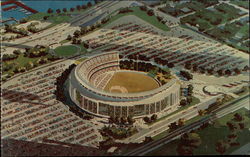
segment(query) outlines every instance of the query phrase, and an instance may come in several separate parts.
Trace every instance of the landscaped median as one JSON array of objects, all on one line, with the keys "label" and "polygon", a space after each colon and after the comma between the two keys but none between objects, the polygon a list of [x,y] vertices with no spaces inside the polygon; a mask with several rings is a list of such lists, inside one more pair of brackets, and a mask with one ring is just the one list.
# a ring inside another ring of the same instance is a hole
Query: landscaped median
[{"label": "landscaped median", "polygon": [[170,117],[171,116],[172,116],[184,110],[194,106],[195,105],[201,102],[200,101],[198,98],[197,98],[193,96],[192,97],[192,102],[189,104],[185,106],[183,106],[179,108],[175,111],[165,116],[161,117],[158,119],[148,124],[150,126],[154,124],[155,124],[155,123]]}]

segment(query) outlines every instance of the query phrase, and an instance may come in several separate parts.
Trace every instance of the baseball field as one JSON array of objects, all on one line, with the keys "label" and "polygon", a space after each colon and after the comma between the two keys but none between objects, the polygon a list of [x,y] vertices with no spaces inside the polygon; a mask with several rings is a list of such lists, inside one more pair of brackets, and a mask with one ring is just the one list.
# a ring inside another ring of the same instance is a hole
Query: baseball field
[{"label": "baseball field", "polygon": [[119,93],[134,93],[148,91],[159,87],[157,81],[143,73],[135,72],[116,72],[108,83],[104,89],[104,90],[108,92]]}]

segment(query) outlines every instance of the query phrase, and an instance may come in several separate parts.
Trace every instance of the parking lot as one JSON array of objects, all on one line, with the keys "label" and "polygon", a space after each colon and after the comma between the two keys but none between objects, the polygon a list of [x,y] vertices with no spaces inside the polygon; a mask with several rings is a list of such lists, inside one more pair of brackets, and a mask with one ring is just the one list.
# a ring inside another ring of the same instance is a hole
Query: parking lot
[{"label": "parking lot", "polygon": [[101,137],[96,128],[93,122],[81,119],[73,113],[69,111],[68,107],[62,103],[56,100],[56,96],[53,94],[56,88],[55,84],[56,78],[73,62],[70,60],[65,60],[63,61],[22,75],[4,84],[3,85],[3,91],[1,111],[1,132],[2,138],[12,138],[20,140],[42,142],[47,139],[76,144],[92,146],[96,147],[101,139]]}]

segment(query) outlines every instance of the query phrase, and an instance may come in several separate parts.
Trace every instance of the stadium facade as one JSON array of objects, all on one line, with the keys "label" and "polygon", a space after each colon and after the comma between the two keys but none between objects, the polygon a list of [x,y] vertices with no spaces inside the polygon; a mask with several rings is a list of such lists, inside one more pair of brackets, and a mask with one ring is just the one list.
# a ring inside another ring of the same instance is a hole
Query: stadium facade
[{"label": "stadium facade", "polygon": [[179,105],[180,97],[180,85],[177,79],[172,79],[167,83],[153,90],[135,93],[116,93],[108,92],[103,90],[105,86],[115,72],[122,71],[119,67],[119,55],[116,53],[108,53],[104,54],[98,55],[85,60],[75,67],[72,71],[69,77],[69,94],[72,100],[78,107],[87,112],[97,116],[102,117],[109,118],[110,116],[117,117],[126,117],[131,116],[135,118],[143,117],[149,115],[173,108]]}]

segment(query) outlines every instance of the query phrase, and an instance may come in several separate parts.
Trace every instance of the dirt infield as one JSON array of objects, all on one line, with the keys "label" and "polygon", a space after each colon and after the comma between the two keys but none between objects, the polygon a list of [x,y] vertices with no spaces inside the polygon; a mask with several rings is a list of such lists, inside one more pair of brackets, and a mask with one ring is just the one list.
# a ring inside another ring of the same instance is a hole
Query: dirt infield
[{"label": "dirt infield", "polygon": [[[132,93],[148,91],[159,87],[158,83],[152,78],[142,73],[130,72],[116,72],[108,83],[104,89],[104,90],[108,92],[119,93]],[[120,87],[119,89],[117,88]]]}]

